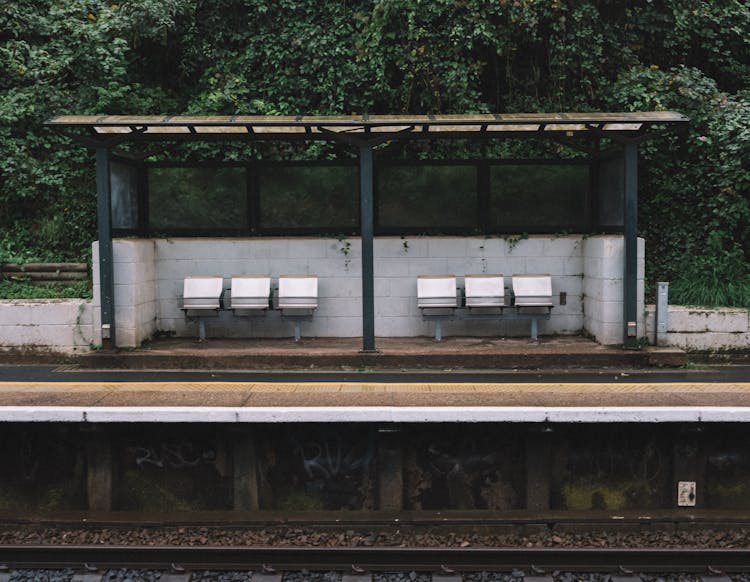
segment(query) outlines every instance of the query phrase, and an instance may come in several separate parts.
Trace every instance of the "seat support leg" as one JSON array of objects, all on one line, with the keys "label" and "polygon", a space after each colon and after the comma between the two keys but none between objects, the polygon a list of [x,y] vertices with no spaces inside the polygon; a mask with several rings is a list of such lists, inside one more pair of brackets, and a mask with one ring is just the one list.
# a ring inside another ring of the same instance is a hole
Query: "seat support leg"
[{"label": "seat support leg", "polygon": [[301,324],[299,320],[295,320],[294,323],[294,341],[296,342],[300,341],[301,335]]},{"label": "seat support leg", "polygon": [[537,318],[533,317],[535,318],[531,318],[531,340],[533,341],[537,341],[538,337],[538,329]]},{"label": "seat support leg", "polygon": [[199,342],[203,342],[206,341],[206,336],[205,321],[202,319],[198,319],[199,341]]},{"label": "seat support leg", "polygon": [[442,341],[442,322],[440,321],[436,321],[435,324],[435,340],[439,342]]}]

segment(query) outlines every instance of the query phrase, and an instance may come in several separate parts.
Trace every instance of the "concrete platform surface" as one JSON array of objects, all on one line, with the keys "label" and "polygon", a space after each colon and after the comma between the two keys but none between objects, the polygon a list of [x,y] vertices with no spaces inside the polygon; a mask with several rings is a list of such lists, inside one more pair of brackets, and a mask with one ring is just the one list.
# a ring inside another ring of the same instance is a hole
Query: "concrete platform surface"
[{"label": "concrete platform surface", "polygon": [[288,339],[209,339],[203,343],[191,338],[158,339],[136,350],[104,350],[79,357],[77,361],[81,367],[96,369],[212,369],[280,370],[306,369],[325,370],[461,369],[475,370],[612,367],[681,366],[687,362],[686,354],[677,348],[645,348],[641,350],[625,350],[619,347],[605,346],[579,336],[555,336],[542,338],[535,342],[522,338],[449,337],[440,342],[428,337],[376,338],[377,353],[362,353],[362,338],[303,338],[298,342]]},{"label": "concrete platform surface", "polygon": [[304,382],[228,382],[196,381],[90,382],[78,380],[49,382],[27,381],[0,381],[0,421],[5,422],[249,422],[265,423],[278,422],[750,422],[750,382],[528,382]]}]

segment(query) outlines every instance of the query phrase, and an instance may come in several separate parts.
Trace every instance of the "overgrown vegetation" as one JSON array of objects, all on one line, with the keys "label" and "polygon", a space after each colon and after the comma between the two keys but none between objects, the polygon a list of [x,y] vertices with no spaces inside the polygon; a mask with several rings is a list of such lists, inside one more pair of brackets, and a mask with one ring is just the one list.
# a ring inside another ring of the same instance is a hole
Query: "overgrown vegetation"
[{"label": "overgrown vegetation", "polygon": [[[693,120],[687,135],[646,144],[642,148],[640,225],[647,242],[647,279],[673,281],[674,301],[750,303],[747,285],[750,240],[750,13],[744,0],[635,0],[627,3],[614,0],[351,0],[345,3],[310,0],[74,0],[53,4],[46,0],[4,0],[0,14],[0,261],[86,260],[95,231],[93,160],[91,154],[41,126],[44,120],[56,114],[289,114],[535,112],[590,110],[680,110]],[[239,160],[247,153],[243,146],[219,149],[211,144],[198,147],[202,156]],[[733,287],[715,298],[689,294],[691,284],[712,293],[717,279]],[[335,157],[335,147],[315,143],[307,156]]]},{"label": "overgrown vegetation", "polygon": [[92,292],[88,281],[80,281],[65,283],[59,283],[43,285],[35,285],[27,281],[15,279],[5,279],[0,281],[0,299],[37,299],[60,298],[92,298]]}]

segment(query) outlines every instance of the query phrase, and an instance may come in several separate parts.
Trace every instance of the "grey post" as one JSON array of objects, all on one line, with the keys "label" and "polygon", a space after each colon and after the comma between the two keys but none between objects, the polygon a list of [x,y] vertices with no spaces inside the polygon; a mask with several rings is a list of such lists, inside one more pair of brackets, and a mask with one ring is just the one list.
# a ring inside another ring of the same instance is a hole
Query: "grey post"
[{"label": "grey post", "polygon": [[373,177],[373,153],[371,144],[360,145],[360,182],[361,216],[362,290],[362,323],[363,339],[362,352],[375,352],[374,319],[374,254],[373,250],[374,224]]},{"label": "grey post", "polygon": [[655,334],[655,345],[663,345],[667,336],[668,326],[668,298],[669,282],[657,282],[657,288]]}]

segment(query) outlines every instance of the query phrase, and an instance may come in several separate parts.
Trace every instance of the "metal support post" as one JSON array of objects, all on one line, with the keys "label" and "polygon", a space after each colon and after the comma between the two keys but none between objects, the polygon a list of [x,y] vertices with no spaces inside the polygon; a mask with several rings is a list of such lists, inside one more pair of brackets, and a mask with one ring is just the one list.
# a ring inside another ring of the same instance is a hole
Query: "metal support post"
[{"label": "metal support post", "polygon": [[435,322],[435,340],[438,342],[442,341],[442,322],[438,320],[436,321]]},{"label": "metal support post", "polygon": [[100,146],[96,151],[97,220],[98,224],[99,258],[100,295],[101,301],[101,318],[102,340],[103,347],[116,348],[116,340],[114,282],[113,249],[111,231],[110,155],[109,150]]},{"label": "metal support post", "polygon": [[669,282],[657,282],[657,288],[655,334],[654,345],[663,345],[667,337],[668,325],[668,298]]},{"label": "metal support post", "polygon": [[201,318],[199,318],[198,321],[199,338],[199,342],[205,342],[206,340],[206,330],[205,321]]},{"label": "metal support post", "polygon": [[626,349],[638,349],[637,324],[637,242],[638,222],[637,191],[638,159],[637,144],[633,142],[626,142],[624,148],[625,176],[624,184],[625,198],[624,237],[624,294],[623,299],[624,313],[624,321],[623,342]]},{"label": "metal support post", "polygon": [[533,317],[531,319],[531,341],[537,341],[538,339],[538,329],[537,318]]},{"label": "metal support post", "polygon": [[301,337],[301,325],[300,321],[298,319],[294,320],[294,340],[295,342],[299,342]]},{"label": "metal support post", "polygon": [[374,332],[374,254],[373,250],[374,226],[373,171],[373,153],[371,144],[360,145],[360,182],[361,216],[362,290],[362,320],[363,342],[361,351],[365,353],[376,352]]}]

